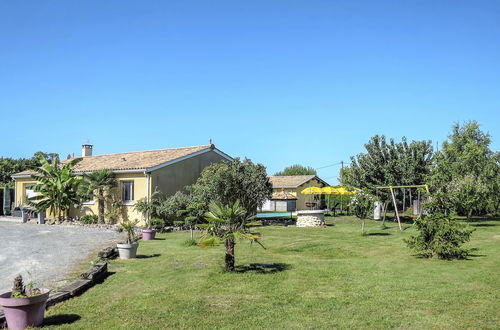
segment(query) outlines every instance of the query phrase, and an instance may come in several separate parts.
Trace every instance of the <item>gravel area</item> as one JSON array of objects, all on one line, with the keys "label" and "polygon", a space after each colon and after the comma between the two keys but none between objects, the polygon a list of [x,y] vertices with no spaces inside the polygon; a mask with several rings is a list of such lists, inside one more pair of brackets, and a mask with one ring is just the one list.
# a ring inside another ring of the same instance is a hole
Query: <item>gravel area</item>
[{"label": "gravel area", "polygon": [[19,273],[27,280],[32,280],[37,286],[53,288],[69,283],[68,273],[95,256],[98,250],[123,240],[123,235],[115,231],[78,226],[54,225],[38,225],[34,223],[20,223],[19,218],[0,217],[0,293],[10,290],[14,277]]}]

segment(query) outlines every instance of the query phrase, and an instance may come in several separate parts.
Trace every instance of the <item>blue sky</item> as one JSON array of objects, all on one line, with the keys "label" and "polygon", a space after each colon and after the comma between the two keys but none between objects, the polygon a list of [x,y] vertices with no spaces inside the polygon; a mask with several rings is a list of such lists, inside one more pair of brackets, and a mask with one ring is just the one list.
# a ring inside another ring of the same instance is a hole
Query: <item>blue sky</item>
[{"label": "blue sky", "polygon": [[[398,139],[405,135],[411,140],[427,139],[443,142],[453,123],[476,119],[493,137],[493,150],[500,150],[500,1],[291,1],[121,1],[4,1],[0,3],[0,120],[2,135],[0,157],[29,157],[37,151],[79,154],[82,141],[89,139],[94,145],[95,154],[122,152],[206,144],[211,137],[218,147],[233,156],[248,157],[267,166],[270,174],[295,163],[318,167],[336,163],[364,150],[363,146],[374,133]],[[319,175],[334,184],[338,175],[338,165],[319,170]]]}]

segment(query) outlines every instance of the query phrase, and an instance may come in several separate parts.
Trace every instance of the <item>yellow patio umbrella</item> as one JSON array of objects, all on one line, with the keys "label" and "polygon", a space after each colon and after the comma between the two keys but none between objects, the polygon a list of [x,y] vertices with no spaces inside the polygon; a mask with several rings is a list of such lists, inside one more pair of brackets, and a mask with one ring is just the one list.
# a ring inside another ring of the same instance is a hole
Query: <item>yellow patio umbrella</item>
[{"label": "yellow patio umbrella", "polygon": [[301,193],[304,194],[310,194],[315,195],[322,194],[323,192],[321,188],[312,186],[314,187],[308,187],[302,190]]}]

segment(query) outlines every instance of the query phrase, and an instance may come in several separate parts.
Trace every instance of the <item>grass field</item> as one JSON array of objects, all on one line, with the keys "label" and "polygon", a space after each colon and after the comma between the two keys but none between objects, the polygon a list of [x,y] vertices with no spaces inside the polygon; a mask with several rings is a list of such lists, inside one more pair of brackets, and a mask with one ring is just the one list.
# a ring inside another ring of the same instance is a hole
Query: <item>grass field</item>
[{"label": "grass field", "polygon": [[500,221],[474,222],[476,229],[468,246],[475,248],[474,254],[469,260],[449,261],[423,259],[413,256],[402,240],[415,230],[410,226],[400,233],[396,223],[388,222],[389,229],[380,230],[380,222],[367,221],[368,236],[361,236],[359,221],[349,217],[330,219],[328,228],[302,228],[271,226],[260,228],[266,250],[244,241],[236,245],[236,260],[240,272],[229,274],[222,271],[224,253],[223,248],[203,249],[196,247],[186,247],[182,244],[189,236],[188,231],[159,235],[160,240],[140,242],[139,259],[111,261],[109,269],[114,273],[102,284],[94,287],[81,296],[50,308],[46,316],[50,328],[107,329],[223,328],[227,329],[274,328],[324,328],[412,328],[416,329],[443,328],[498,328],[500,324]]}]

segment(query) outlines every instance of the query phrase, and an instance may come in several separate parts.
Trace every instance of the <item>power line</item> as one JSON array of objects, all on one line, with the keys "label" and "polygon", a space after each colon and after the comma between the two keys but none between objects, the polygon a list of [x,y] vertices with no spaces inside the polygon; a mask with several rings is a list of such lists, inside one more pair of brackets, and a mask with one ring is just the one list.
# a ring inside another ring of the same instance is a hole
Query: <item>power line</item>
[{"label": "power line", "polygon": [[334,166],[343,164],[343,161],[336,163],[320,167],[319,167],[315,169],[317,170],[325,168]]}]

